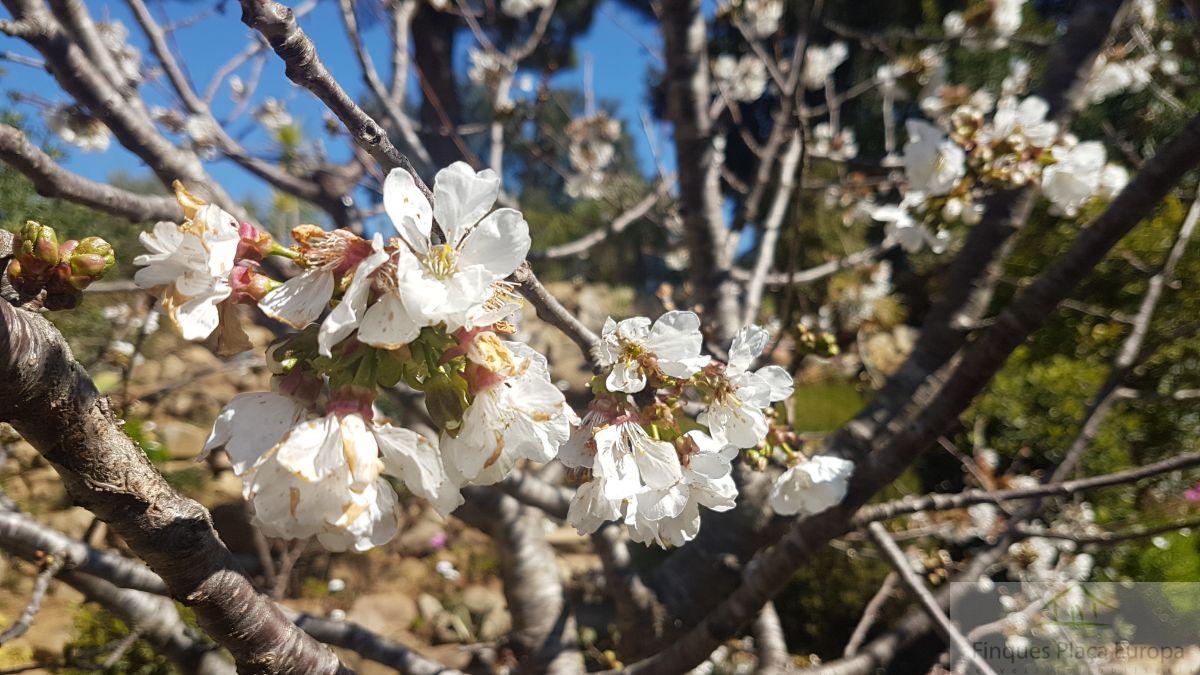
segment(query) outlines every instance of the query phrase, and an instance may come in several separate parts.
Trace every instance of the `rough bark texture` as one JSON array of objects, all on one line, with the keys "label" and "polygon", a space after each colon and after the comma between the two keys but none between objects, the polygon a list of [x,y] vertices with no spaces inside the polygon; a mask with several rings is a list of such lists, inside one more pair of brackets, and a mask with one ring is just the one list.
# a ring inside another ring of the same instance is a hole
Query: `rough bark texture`
[{"label": "rough bark texture", "polygon": [[501,573],[508,607],[513,619],[513,630],[509,637],[513,649],[520,661],[519,672],[528,673],[567,675],[582,674],[585,666],[577,643],[575,619],[564,594],[554,553],[545,539],[545,522],[542,513],[490,488],[468,488],[463,491],[469,503],[455,514],[491,535],[501,559]]},{"label": "rough bark texture", "polygon": [[330,649],[314,640],[290,622],[270,600],[256,592],[213,528],[210,515],[204,507],[173,490],[123,431],[106,398],[102,397],[57,330],[41,316],[0,302],[0,418],[8,422],[56,468],[74,502],[95,513],[162,577],[174,598],[193,608],[203,629],[233,654],[242,673],[347,673]]},{"label": "rough bark texture", "polygon": [[666,0],[662,5],[661,25],[666,63],[667,115],[672,124],[678,174],[680,215],[683,221],[689,258],[690,280],[711,336],[725,346],[736,330],[738,318],[737,285],[731,277],[729,262],[723,252],[726,233],[719,179],[719,167],[714,158],[712,123],[708,112],[710,87],[706,32],[707,27],[700,0]]}]

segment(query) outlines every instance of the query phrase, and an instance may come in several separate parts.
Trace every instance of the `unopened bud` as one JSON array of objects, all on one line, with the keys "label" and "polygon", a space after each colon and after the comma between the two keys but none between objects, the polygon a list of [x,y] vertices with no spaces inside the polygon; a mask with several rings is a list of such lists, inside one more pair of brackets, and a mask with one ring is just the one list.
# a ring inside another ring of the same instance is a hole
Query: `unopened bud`
[{"label": "unopened bud", "polygon": [[102,238],[91,236],[80,241],[63,260],[69,261],[71,277],[68,283],[77,288],[83,288],[100,278],[109,269],[115,264],[115,257],[112,246]]},{"label": "unopened bud", "polygon": [[249,299],[255,302],[261,301],[265,295],[282,284],[244,265],[237,265],[231,273],[229,279],[232,290],[231,297],[237,300]]},{"label": "unopened bud", "polygon": [[89,236],[80,241],[77,248],[75,250],[75,254],[97,255],[105,259],[107,265],[115,264],[115,255],[113,247],[103,238],[96,236]]},{"label": "unopened bud", "polygon": [[466,383],[460,378],[455,378],[442,374],[438,374],[430,378],[425,392],[426,396],[426,406],[430,415],[438,427],[455,437],[461,425],[462,417],[468,405],[466,398]]},{"label": "unopened bud", "polygon": [[56,264],[60,261],[59,246],[56,233],[53,228],[41,225],[33,221],[28,221],[21,232],[22,246],[22,253],[52,265]]},{"label": "unopened bud", "polygon": [[239,234],[240,240],[237,253],[239,259],[261,260],[272,254],[275,249],[279,247],[270,234],[248,222],[242,222],[239,226]]}]

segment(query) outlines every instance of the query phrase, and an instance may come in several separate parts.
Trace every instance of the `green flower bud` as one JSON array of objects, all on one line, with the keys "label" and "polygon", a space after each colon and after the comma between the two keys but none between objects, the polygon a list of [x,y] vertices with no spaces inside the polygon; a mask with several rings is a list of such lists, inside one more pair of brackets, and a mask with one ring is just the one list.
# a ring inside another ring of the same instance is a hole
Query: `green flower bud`
[{"label": "green flower bud", "polygon": [[70,257],[70,267],[73,275],[76,276],[88,277],[94,280],[103,274],[109,265],[103,257],[95,254],[78,254]]},{"label": "green flower bud", "polygon": [[59,246],[56,233],[53,228],[41,225],[34,221],[27,221],[21,232],[22,248],[22,253],[53,265],[60,261]]},{"label": "green flower bud", "polygon": [[97,255],[103,258],[108,266],[115,264],[115,255],[113,247],[103,238],[96,236],[89,236],[80,241],[74,253],[79,254]]},{"label": "green flower bud", "polygon": [[77,242],[70,241],[63,244],[62,248],[64,262],[68,263],[70,277],[66,281],[73,287],[81,289],[100,278],[109,269],[115,264],[115,257],[111,245],[101,238],[92,236]]},{"label": "green flower bud", "polygon": [[452,436],[456,436],[461,426],[462,417],[469,403],[467,399],[466,382],[460,377],[452,377],[440,372],[433,375],[427,382],[425,391],[426,397],[426,406],[436,425]]}]

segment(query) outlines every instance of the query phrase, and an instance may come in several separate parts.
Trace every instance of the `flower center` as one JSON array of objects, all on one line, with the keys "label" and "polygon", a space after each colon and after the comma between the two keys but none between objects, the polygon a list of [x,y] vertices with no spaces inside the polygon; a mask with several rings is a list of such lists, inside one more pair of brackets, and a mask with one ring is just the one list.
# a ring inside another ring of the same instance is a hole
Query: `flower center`
[{"label": "flower center", "polygon": [[436,246],[432,246],[428,257],[425,262],[427,269],[439,279],[443,279],[453,274],[457,267],[457,254],[452,245],[446,243]]},{"label": "flower center", "polygon": [[628,362],[635,361],[645,352],[644,348],[641,344],[633,342],[623,342],[620,351],[620,360]]}]

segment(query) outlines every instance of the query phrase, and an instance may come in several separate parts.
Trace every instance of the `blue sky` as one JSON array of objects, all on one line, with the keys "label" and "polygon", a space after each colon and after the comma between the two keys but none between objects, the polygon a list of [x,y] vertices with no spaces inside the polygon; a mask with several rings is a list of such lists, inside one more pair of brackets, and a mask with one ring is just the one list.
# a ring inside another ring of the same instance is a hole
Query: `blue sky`
[{"label": "blue sky", "polygon": [[[580,55],[590,54],[594,69],[594,87],[597,99],[617,101],[619,115],[634,139],[640,163],[647,174],[654,172],[654,163],[639,115],[647,108],[646,71],[655,64],[647,49],[659,50],[661,42],[653,26],[615,2],[604,2],[597,12],[590,32],[576,43]],[[229,1],[222,4],[226,11],[174,32],[174,47],[196,88],[202,93],[217,69],[249,44],[250,32],[240,21],[238,3]],[[346,37],[336,3],[324,0],[300,22],[315,42],[324,61],[345,88],[357,98],[365,89]],[[283,100],[312,137],[321,137],[323,105],[307,92],[294,86],[284,77],[282,63],[271,53],[265,64],[256,100],[269,96]],[[104,153],[85,153],[69,147],[63,165],[91,179],[104,180],[114,172],[146,173],[140,161],[115,143]],[[12,92],[33,93],[51,104],[68,100],[50,76],[38,69],[7,62],[1,63],[0,94]],[[235,198],[261,200],[267,195],[263,185],[229,161],[216,161],[206,168]],[[96,18],[122,21],[130,30],[130,41],[143,52],[143,65],[156,65],[125,3],[88,1],[87,5]],[[245,113],[229,129],[252,153],[270,149],[269,140],[255,125],[251,116]],[[210,7],[212,3],[163,2],[151,4],[161,23],[178,21]],[[365,36],[377,64],[387,65],[387,37],[382,25],[368,29]],[[165,82],[156,81],[143,84],[143,94],[150,104],[177,106]],[[36,57],[32,49],[17,40],[0,36],[0,50]],[[582,86],[581,68],[558,73],[554,84],[565,86]],[[228,113],[233,106],[225,87],[213,102],[218,117]],[[460,40],[460,72],[465,73],[465,53],[472,40],[466,32]],[[667,149],[668,128],[658,125],[658,148]],[[32,118],[39,118],[36,107],[21,102],[15,107]],[[238,71],[243,79],[249,79],[249,64]],[[670,170],[673,160],[669,153],[662,158]]]}]

